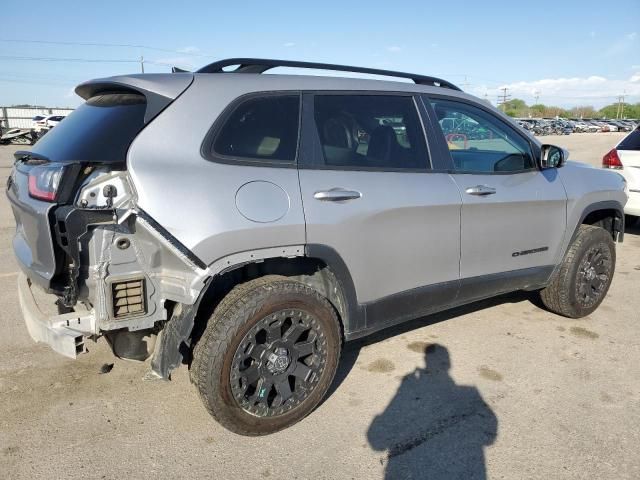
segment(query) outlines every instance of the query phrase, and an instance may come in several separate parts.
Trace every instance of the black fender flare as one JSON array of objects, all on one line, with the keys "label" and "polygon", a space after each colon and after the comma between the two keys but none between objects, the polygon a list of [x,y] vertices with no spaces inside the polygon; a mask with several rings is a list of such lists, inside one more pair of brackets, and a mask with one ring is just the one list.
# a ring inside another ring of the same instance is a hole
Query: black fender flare
[{"label": "black fender flare", "polygon": [[189,339],[194,326],[195,318],[202,300],[210,286],[213,277],[209,277],[206,281],[197,299],[192,305],[184,304],[177,304],[171,317],[161,331],[151,359],[151,370],[145,378],[149,379],[158,378],[169,380],[172,371],[179,366],[184,357],[182,348],[183,344],[190,348]]},{"label": "black fender flare", "polygon": [[[202,300],[214,281],[216,277],[209,277],[202,288],[198,298],[193,305],[178,304],[170,318],[161,332],[151,360],[151,370],[146,378],[151,379],[158,378],[166,380],[170,379],[171,372],[180,365],[184,357],[184,346],[190,347],[190,338],[194,325],[195,318]],[[322,261],[336,278],[345,306],[345,313],[342,317],[345,339],[349,339],[351,333],[364,329],[366,320],[365,307],[359,304],[353,280],[346,264],[336,250],[331,247],[320,244],[306,244],[304,256]]]},{"label": "black fender flare", "polygon": [[617,242],[622,243],[624,238],[625,223],[624,208],[622,204],[615,200],[608,200],[591,203],[584,208],[582,213],[567,246],[567,251],[570,244],[572,243],[576,236],[580,227],[589,214],[601,210],[614,210],[618,213],[619,223],[613,225],[614,231],[618,232]]},{"label": "black fender flare", "polygon": [[305,247],[305,256],[318,259],[325,263],[335,276],[342,290],[346,307],[346,318],[342,318],[345,337],[348,339],[351,333],[363,329],[365,326],[366,320],[365,307],[358,303],[356,290],[349,270],[341,255],[333,248],[323,244],[307,244]]},{"label": "black fender flare", "polygon": [[566,254],[577,235],[580,227],[589,214],[601,210],[615,210],[618,214],[618,220],[617,224],[614,224],[614,231],[618,231],[617,238],[617,242],[622,242],[624,237],[624,230],[625,226],[624,215],[624,209],[620,202],[613,200],[607,200],[605,201],[600,201],[589,204],[584,208],[571,236],[565,247],[560,260],[553,270],[546,283],[551,281],[564,260]]}]

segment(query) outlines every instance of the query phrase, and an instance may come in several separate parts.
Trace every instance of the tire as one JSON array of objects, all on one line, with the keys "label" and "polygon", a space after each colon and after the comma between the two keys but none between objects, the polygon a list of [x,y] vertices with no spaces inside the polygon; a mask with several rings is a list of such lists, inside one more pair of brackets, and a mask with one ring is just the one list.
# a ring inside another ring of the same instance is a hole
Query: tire
[{"label": "tire", "polygon": [[561,264],[554,274],[550,284],[540,292],[541,300],[547,309],[560,315],[571,318],[582,318],[596,310],[606,295],[611,283],[615,269],[616,254],[615,247],[611,234],[599,226],[581,225]]},{"label": "tire", "polygon": [[191,380],[195,385],[208,412],[226,429],[242,435],[254,436],[270,434],[288,427],[306,417],[321,401],[332,383],[337,367],[341,346],[341,337],[338,317],[332,305],[316,291],[305,284],[278,276],[267,276],[236,286],[216,307],[199,341],[194,349],[191,367]]},{"label": "tire", "polygon": [[640,217],[631,215],[625,215],[625,226],[629,227],[633,227],[637,225],[639,222]]}]

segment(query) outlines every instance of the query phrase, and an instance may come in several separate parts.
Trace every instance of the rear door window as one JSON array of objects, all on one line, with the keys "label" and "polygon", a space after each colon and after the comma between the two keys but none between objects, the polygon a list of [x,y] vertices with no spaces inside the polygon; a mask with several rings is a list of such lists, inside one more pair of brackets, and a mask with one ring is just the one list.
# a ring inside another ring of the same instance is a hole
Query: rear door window
[{"label": "rear door window", "polygon": [[111,93],[93,96],[81,106],[61,121],[58,125],[36,142],[32,150],[54,161],[113,162],[124,162],[130,144],[143,127],[147,101],[143,95],[131,93]]},{"label": "rear door window", "polygon": [[353,169],[375,169],[400,170],[426,169],[430,165],[422,126],[412,97],[395,95],[327,95],[317,94],[314,101],[315,120],[324,155],[324,163],[326,167]]},{"label": "rear door window", "polygon": [[640,127],[638,127],[623,139],[617,147],[617,149],[622,150],[640,150]]},{"label": "rear door window", "polygon": [[234,158],[240,160],[244,159],[280,163],[294,163],[296,156],[298,140],[300,109],[300,95],[270,95],[248,99],[240,103],[225,120],[213,143],[212,154]]}]

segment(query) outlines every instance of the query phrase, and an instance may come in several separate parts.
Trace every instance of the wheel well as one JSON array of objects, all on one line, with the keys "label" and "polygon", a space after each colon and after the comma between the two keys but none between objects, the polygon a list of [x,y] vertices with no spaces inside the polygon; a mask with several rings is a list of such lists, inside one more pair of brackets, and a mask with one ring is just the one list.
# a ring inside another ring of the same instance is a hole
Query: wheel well
[{"label": "wheel well", "polygon": [[622,214],[618,210],[612,209],[601,209],[589,213],[582,222],[582,224],[589,225],[599,226],[610,232],[615,241],[617,240],[618,234],[623,232],[623,222],[624,222]]},{"label": "wheel well", "polygon": [[336,310],[340,321],[340,329],[343,336],[348,313],[344,291],[337,277],[325,263],[319,259],[307,257],[297,257],[293,258],[278,258],[266,259],[262,261],[244,264],[220,274],[214,277],[208,290],[205,295],[195,318],[191,344],[195,345],[202,334],[209,318],[217,305],[235,286],[266,275],[278,275],[288,277],[306,284],[313,288],[326,298]]}]

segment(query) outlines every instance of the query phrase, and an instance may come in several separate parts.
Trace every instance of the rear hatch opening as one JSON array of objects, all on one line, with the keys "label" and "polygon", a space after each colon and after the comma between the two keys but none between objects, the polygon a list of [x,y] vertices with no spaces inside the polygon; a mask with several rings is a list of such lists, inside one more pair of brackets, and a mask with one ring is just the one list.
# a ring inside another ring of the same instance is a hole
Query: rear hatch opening
[{"label": "rear hatch opening", "polygon": [[[66,251],[70,245],[58,245],[55,229],[65,228],[56,224],[56,210],[73,205],[83,182],[100,171],[111,172],[126,170],[126,158],[129,147],[140,131],[192,83],[193,74],[159,75],[149,74],[94,80],[80,85],[75,91],[87,101],[46,135],[40,138],[30,151],[17,152],[14,167],[7,185],[7,192],[16,222],[16,231],[13,241],[14,252],[21,268],[31,281],[48,291],[61,295],[69,286],[70,258]],[[79,201],[78,208],[92,208],[90,199]],[[64,240],[68,242],[66,232],[62,232]]]}]

